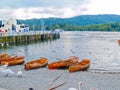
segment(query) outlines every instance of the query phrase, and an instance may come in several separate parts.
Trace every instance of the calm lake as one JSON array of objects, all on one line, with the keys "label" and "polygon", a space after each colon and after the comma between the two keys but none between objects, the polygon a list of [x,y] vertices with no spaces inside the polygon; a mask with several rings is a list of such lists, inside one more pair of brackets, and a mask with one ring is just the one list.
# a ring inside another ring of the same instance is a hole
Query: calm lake
[{"label": "calm lake", "polygon": [[97,70],[116,71],[120,71],[120,47],[117,42],[118,39],[120,39],[120,32],[91,32],[71,31],[64,31],[66,32],[62,32],[61,35],[60,39],[50,41],[38,42],[30,44],[19,45],[9,46],[3,49],[0,49],[0,53],[6,53],[11,54],[24,55],[25,57],[26,62],[29,61],[37,59],[40,57],[44,57],[48,58],[48,62],[52,62],[59,59],[63,59],[67,58],[71,56],[78,56],[80,59],[81,60],[84,58],[88,58],[92,61],[91,62],[90,70]]}]

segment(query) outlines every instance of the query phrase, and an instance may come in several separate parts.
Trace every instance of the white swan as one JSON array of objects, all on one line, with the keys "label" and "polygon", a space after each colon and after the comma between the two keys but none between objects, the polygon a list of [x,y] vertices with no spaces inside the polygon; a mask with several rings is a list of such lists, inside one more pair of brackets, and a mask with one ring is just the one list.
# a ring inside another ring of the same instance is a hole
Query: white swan
[{"label": "white swan", "polygon": [[21,78],[22,77],[22,73],[21,68],[20,69],[17,73],[17,77]]},{"label": "white swan", "polygon": [[78,89],[77,89],[73,87],[72,87],[67,90],[81,90],[81,88],[80,88],[82,84],[82,82],[79,82],[78,85]]},{"label": "white swan", "polygon": [[2,71],[3,75],[4,73],[6,77],[11,74],[15,74],[14,73],[11,69],[3,69]]}]

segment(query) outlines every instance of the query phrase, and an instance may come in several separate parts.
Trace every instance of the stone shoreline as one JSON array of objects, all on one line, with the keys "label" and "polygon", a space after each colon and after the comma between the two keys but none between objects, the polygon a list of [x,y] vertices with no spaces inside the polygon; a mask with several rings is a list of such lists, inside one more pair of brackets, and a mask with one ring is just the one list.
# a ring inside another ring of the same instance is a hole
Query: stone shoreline
[{"label": "stone shoreline", "polygon": [[[61,86],[54,90],[67,90],[71,87],[78,88],[78,82],[82,82],[81,90],[90,90],[90,88],[97,88],[94,90],[119,90],[120,86],[120,74],[118,73],[111,74],[109,73],[102,73],[87,71],[80,71],[72,73],[68,72],[68,70],[48,70],[47,67],[37,69],[26,71],[24,69],[22,65],[16,65],[18,66],[7,67],[9,68],[15,72],[16,72],[20,69],[18,68],[22,68],[23,76],[22,78],[19,78],[15,75],[17,74],[11,75],[10,75],[7,77],[5,77],[1,72],[0,75],[0,87],[3,88],[10,90],[29,90],[29,88],[33,88],[35,90],[48,90],[53,87],[61,84],[62,83],[67,81],[67,83]],[[59,78],[50,85],[50,81],[51,83],[57,76],[61,76]],[[0,90],[2,90],[1,88]]]}]

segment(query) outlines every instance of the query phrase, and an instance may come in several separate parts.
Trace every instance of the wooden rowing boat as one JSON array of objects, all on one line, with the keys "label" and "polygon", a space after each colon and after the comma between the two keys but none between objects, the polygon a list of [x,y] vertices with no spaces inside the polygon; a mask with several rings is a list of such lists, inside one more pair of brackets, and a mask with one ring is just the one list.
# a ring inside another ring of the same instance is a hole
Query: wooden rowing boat
[{"label": "wooden rowing boat", "polygon": [[24,59],[24,56],[19,56],[15,55],[17,56],[11,56],[1,59],[0,61],[8,61],[15,60]]},{"label": "wooden rowing boat", "polygon": [[0,54],[0,60],[10,57],[9,56],[8,54]]},{"label": "wooden rowing boat", "polygon": [[1,65],[6,65],[4,64],[8,63],[8,66],[18,65],[19,64],[23,64],[24,62],[24,56],[18,56],[14,57],[10,57],[3,59],[0,61]]},{"label": "wooden rowing boat", "polygon": [[119,45],[120,45],[120,40],[117,40]]},{"label": "wooden rowing boat", "polygon": [[52,69],[65,68],[70,66],[70,65],[75,63],[78,62],[79,58],[74,56],[70,57],[68,59],[56,61],[48,64],[48,69]]},{"label": "wooden rowing boat", "polygon": [[80,62],[78,62],[70,66],[69,67],[69,72],[82,71],[88,69],[90,65],[90,60],[88,59],[84,59]]},{"label": "wooden rowing boat", "polygon": [[11,55],[5,54],[0,54],[0,61],[5,60],[12,60],[16,58],[23,58],[23,56],[19,56],[15,54]]},{"label": "wooden rowing boat", "polygon": [[34,60],[26,63],[24,69],[27,70],[34,69],[46,66],[48,64],[48,60],[46,58],[42,57],[40,59]]}]

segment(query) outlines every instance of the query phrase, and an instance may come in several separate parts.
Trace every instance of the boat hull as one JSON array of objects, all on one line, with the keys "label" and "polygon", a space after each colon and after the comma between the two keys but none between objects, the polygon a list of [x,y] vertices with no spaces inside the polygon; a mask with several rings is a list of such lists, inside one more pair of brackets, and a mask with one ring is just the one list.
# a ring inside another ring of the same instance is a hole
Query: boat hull
[{"label": "boat hull", "polygon": [[42,57],[43,58],[39,58],[41,59],[31,61],[25,64],[24,69],[27,70],[39,68],[46,66],[48,64],[48,60],[47,59]]},{"label": "boat hull", "polygon": [[9,67],[10,66],[22,64],[24,63],[24,56],[19,56],[21,57],[12,58],[8,58],[1,60],[1,65],[5,65],[7,62]]},{"label": "boat hull", "polygon": [[74,64],[70,66],[69,67],[69,72],[81,71],[86,70],[89,68],[90,64],[90,60],[88,59],[83,59],[82,61]]},{"label": "boat hull", "polygon": [[120,45],[120,40],[118,40],[118,44]]},{"label": "boat hull", "polygon": [[8,54],[0,54],[0,60],[10,57],[9,56]]},{"label": "boat hull", "polygon": [[48,69],[56,69],[60,68],[58,69],[62,68],[66,68],[70,66],[70,65],[75,63],[79,61],[78,60],[79,58],[74,56],[73,58],[73,56],[68,59],[56,61],[48,64]]}]

